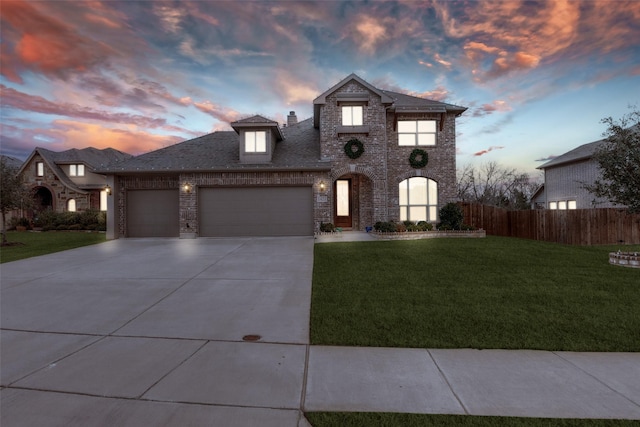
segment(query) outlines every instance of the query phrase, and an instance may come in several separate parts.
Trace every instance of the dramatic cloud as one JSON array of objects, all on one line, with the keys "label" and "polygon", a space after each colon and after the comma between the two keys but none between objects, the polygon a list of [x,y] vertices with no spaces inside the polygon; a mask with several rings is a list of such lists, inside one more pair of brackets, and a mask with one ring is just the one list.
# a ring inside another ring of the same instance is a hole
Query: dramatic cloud
[{"label": "dramatic cloud", "polygon": [[474,117],[480,117],[485,116],[491,114],[495,112],[506,112],[511,110],[511,108],[506,101],[502,100],[496,100],[491,103],[486,103],[482,105],[478,108],[474,108],[472,113]]},{"label": "dramatic cloud", "polygon": [[240,113],[231,109],[226,108],[215,104],[210,101],[206,100],[201,102],[194,102],[194,106],[199,110],[213,117],[222,122],[229,123],[233,122],[237,120],[241,117]]}]

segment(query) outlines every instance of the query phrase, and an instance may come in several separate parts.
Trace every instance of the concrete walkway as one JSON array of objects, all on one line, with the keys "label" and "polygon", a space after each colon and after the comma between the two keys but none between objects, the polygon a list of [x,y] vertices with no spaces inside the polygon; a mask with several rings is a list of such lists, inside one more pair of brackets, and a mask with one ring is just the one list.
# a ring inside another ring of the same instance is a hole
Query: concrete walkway
[{"label": "concrete walkway", "polygon": [[[179,239],[126,239],[1,265],[0,424],[4,426],[68,426],[137,425],[308,426],[302,411],[375,411],[586,418],[619,418],[640,419],[640,354],[481,350],[438,350],[309,346],[309,323],[313,245],[329,239],[293,238]],[[343,233],[341,242],[371,238],[364,233]]]}]

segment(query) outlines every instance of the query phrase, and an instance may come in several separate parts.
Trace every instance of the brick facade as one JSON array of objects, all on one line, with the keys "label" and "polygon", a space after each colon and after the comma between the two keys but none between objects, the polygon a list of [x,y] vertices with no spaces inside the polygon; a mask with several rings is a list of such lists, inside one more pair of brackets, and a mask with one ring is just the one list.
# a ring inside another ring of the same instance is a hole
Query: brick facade
[{"label": "brick facade", "polygon": [[[128,190],[179,189],[179,228],[181,237],[198,237],[201,220],[198,201],[199,189],[213,187],[306,186],[311,189],[313,198],[313,230],[319,231],[321,223],[335,223],[335,184],[337,179],[349,179],[351,183],[351,229],[363,230],[379,221],[400,220],[399,184],[410,177],[426,177],[436,182],[438,189],[438,207],[456,199],[455,166],[455,120],[465,108],[378,89],[352,74],[314,100],[314,118],[299,122],[293,111],[289,115],[287,128],[272,129],[274,122],[259,116],[232,123],[235,132],[220,132],[207,135],[133,159],[111,175],[115,194],[112,203],[117,214],[108,227],[108,238],[126,237],[127,223],[126,195]],[[262,126],[283,138],[273,145],[267,163],[253,164],[243,156],[242,132],[247,128],[259,130]],[[436,144],[432,146],[398,146],[397,120],[434,120],[436,124]],[[363,106],[363,124],[355,126],[342,125],[342,107],[345,106]],[[425,149],[429,160],[425,167],[417,169],[410,166],[409,157],[414,148]],[[354,160],[344,152],[345,143],[356,138],[364,145],[364,153]],[[189,192],[182,187],[189,184]]]}]

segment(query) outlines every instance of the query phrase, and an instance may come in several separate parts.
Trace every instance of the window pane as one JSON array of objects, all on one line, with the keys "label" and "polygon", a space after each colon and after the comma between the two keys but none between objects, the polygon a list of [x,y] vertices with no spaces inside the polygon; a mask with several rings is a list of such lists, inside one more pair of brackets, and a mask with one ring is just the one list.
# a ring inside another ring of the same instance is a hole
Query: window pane
[{"label": "window pane", "polygon": [[351,125],[352,122],[351,107],[342,107],[342,125],[347,126],[347,125]]},{"label": "window pane", "polygon": [[429,209],[429,217],[428,221],[436,221],[437,219],[437,206],[430,206]]},{"label": "window pane", "polygon": [[258,131],[260,132],[256,132],[256,146],[255,151],[258,152],[266,152],[266,132],[262,131]]},{"label": "window pane", "polygon": [[354,105],[352,113],[353,119],[352,125],[356,126],[360,126],[363,125],[363,107],[359,106],[355,106]]},{"label": "window pane", "polygon": [[407,207],[405,206],[401,206],[400,209],[400,220],[403,221],[407,220]]},{"label": "window pane", "polygon": [[570,201],[568,201],[568,209],[575,210],[577,208],[576,201],[572,200]]},{"label": "window pane", "polygon": [[75,176],[77,175],[76,166],[77,165],[70,165],[70,176]]},{"label": "window pane", "polygon": [[436,141],[436,138],[435,134],[427,133],[425,134],[418,134],[418,145],[435,145]]},{"label": "window pane", "polygon": [[107,211],[107,192],[104,190],[103,189],[100,193],[100,210],[103,211]]},{"label": "window pane", "polygon": [[399,134],[398,137],[398,144],[401,146],[412,146],[416,144],[415,139],[416,135],[414,134]]},{"label": "window pane", "polygon": [[427,178],[409,178],[409,205],[427,205]]},{"label": "window pane", "polygon": [[245,152],[255,152],[255,132],[245,132]]},{"label": "window pane", "polygon": [[408,203],[407,192],[408,184],[408,180],[403,180],[399,185],[399,205],[402,206],[406,206]]},{"label": "window pane", "polygon": [[567,201],[562,201],[558,202],[558,209],[561,210],[566,210],[567,207],[566,202]]},{"label": "window pane", "polygon": [[415,133],[416,131],[416,122],[414,121],[399,121],[398,124],[398,132],[403,133]]},{"label": "window pane", "polygon": [[349,216],[349,182],[346,180],[337,180],[336,183],[336,191],[337,205],[336,210],[337,216]]},{"label": "window pane", "polygon": [[77,175],[80,176],[84,176],[84,166],[83,164],[79,164],[78,166],[77,164]]},{"label": "window pane", "polygon": [[76,210],[76,203],[75,199],[69,199],[67,203],[67,208],[69,212],[75,212]]},{"label": "window pane", "polygon": [[438,199],[437,182],[436,182],[432,180],[428,180],[429,192],[429,200],[428,204],[431,205],[437,205],[438,201]]},{"label": "window pane", "polygon": [[427,219],[427,210],[426,206],[410,206],[409,209],[409,219],[412,221],[426,221]]},{"label": "window pane", "polygon": [[44,176],[44,169],[43,164],[42,162],[38,162],[37,164],[36,162],[37,172],[37,176]]},{"label": "window pane", "polygon": [[435,133],[436,131],[436,122],[432,120],[428,120],[430,121],[419,121],[418,124],[418,132],[428,132]]},{"label": "window pane", "polygon": [[558,209],[557,208],[557,202],[550,202],[549,205],[549,209],[554,210]]}]

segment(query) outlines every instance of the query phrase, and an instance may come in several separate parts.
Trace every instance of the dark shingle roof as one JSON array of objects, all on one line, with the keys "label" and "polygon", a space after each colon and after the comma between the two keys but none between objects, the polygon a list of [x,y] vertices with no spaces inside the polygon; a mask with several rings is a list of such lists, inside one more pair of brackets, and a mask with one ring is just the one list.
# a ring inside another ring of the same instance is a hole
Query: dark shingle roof
[{"label": "dark shingle roof", "polygon": [[394,100],[393,107],[398,111],[427,110],[437,112],[451,112],[461,114],[468,108],[433,100],[422,98],[400,93],[386,90],[380,90]]},{"label": "dark shingle roof", "polygon": [[328,163],[320,161],[319,131],[312,127],[312,119],[308,119],[281,130],[286,139],[277,143],[271,163],[265,164],[244,164],[239,161],[239,137],[235,131],[219,131],[138,156],[129,160],[102,170],[101,173],[174,172],[199,171],[257,170],[304,169],[329,169]]},{"label": "dark shingle roof", "polygon": [[20,169],[23,163],[23,161],[13,157],[4,155],[0,155],[0,157],[4,163],[7,167],[16,169]]},{"label": "dark shingle roof", "polygon": [[582,145],[559,156],[554,158],[540,166],[536,169],[544,169],[568,163],[590,159],[600,146],[606,143],[606,140],[600,140],[594,142]]}]

